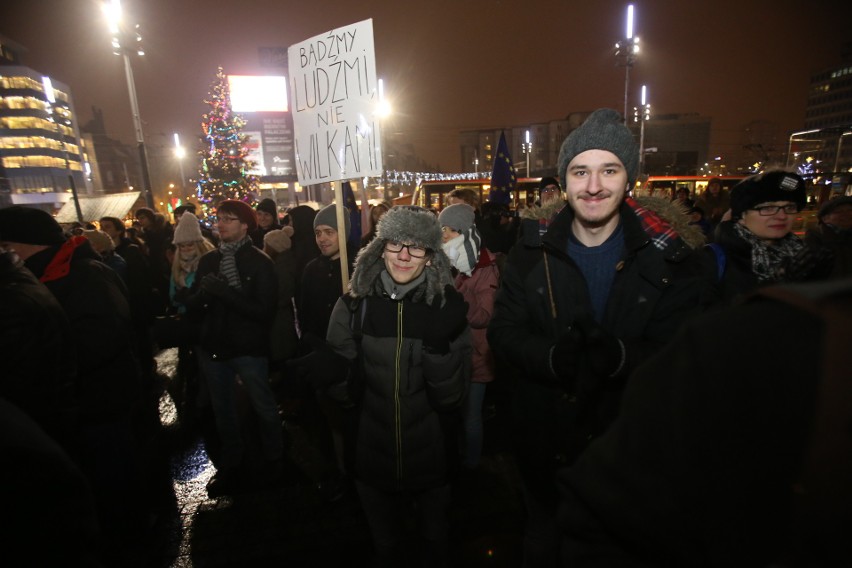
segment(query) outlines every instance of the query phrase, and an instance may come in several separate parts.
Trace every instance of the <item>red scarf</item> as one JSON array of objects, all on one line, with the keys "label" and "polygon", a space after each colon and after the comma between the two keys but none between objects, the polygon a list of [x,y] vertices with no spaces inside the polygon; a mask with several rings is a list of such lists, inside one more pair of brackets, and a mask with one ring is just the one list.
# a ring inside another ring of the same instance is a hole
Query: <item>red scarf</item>
[{"label": "red scarf", "polygon": [[67,240],[60,248],[57,253],[45,269],[39,280],[43,283],[58,280],[68,275],[70,271],[70,263],[75,250],[81,245],[86,242],[86,238],[81,236],[74,236]]}]

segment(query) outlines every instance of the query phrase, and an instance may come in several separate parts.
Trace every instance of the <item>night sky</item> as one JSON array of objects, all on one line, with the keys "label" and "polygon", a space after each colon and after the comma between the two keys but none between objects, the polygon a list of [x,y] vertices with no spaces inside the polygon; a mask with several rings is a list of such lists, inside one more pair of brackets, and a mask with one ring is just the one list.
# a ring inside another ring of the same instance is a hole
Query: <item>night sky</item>
[{"label": "night sky", "polygon": [[[149,145],[169,145],[176,130],[187,144],[199,135],[204,96],[219,64],[230,74],[264,74],[258,60],[258,46],[288,46],[329,30],[373,17],[377,68],[395,112],[390,128],[412,143],[422,158],[451,172],[460,170],[457,131],[469,128],[521,125],[561,118],[572,112],[607,106],[623,110],[624,69],[616,66],[612,45],[624,35],[627,1],[467,0],[290,1],[286,0],[123,0],[125,17],[140,24],[146,55],[133,61],[143,127]],[[635,2],[635,33],[641,38],[642,52],[631,74],[631,107],[638,102],[640,85],[647,84],[654,114],[696,112],[713,118],[711,153],[722,156],[738,146],[740,127],[753,120],[769,120],[786,130],[802,129],[810,73],[839,63],[842,44],[852,40],[852,2],[845,0],[757,0],[673,1],[649,0]],[[91,118],[91,105],[103,108],[109,134],[129,143],[134,140],[122,59],[113,55],[99,0],[5,0],[0,15],[0,33],[30,49],[23,63],[70,86],[81,123]]]}]

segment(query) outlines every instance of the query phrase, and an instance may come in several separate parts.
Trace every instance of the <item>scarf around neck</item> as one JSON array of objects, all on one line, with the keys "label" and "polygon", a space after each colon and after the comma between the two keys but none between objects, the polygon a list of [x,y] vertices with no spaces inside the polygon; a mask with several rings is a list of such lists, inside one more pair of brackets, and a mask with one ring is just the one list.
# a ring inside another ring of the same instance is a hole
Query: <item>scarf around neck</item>
[{"label": "scarf around neck", "polygon": [[466,231],[458,236],[443,244],[442,247],[454,268],[467,276],[471,276],[473,271],[476,266],[480,256],[481,238],[475,226],[472,226]]},{"label": "scarf around neck", "polygon": [[777,240],[774,245],[769,245],[740,223],[734,222],[734,232],[751,246],[752,271],[761,282],[778,279],[778,273],[785,260],[795,257],[801,251],[804,246],[803,242],[792,232]]},{"label": "scarf around neck", "polygon": [[243,246],[252,242],[250,237],[246,236],[242,240],[228,243],[224,242],[220,244],[219,249],[222,256],[219,269],[220,274],[226,278],[230,286],[237,289],[241,288],[240,276],[236,265],[235,256],[236,252]]}]

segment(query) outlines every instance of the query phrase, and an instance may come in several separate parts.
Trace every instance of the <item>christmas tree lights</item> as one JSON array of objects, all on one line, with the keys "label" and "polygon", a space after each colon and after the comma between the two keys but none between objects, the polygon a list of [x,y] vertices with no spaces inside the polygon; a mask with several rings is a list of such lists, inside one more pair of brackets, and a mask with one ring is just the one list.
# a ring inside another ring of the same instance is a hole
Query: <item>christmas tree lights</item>
[{"label": "christmas tree lights", "polygon": [[210,110],[202,116],[202,139],[203,148],[200,152],[201,164],[196,190],[196,195],[201,206],[204,218],[210,216],[219,202],[228,199],[243,200],[251,205],[255,202],[258,183],[257,176],[247,173],[255,164],[247,158],[249,150],[247,144],[249,136],[241,131],[247,122],[232,110],[228,80],[220,66],[211,85],[209,95],[204,102],[210,106]]}]

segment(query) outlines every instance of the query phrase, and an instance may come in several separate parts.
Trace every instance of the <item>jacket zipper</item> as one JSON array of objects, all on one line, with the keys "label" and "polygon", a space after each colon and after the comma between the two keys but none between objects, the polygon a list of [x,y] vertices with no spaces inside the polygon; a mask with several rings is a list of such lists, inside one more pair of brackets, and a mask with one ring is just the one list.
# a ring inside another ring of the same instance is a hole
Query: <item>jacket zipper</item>
[{"label": "jacket zipper", "polygon": [[395,437],[396,447],[396,473],[397,483],[400,484],[402,477],[402,442],[401,429],[400,406],[400,373],[403,336],[402,328],[403,302],[397,302],[397,337],[395,367],[394,402]]}]

